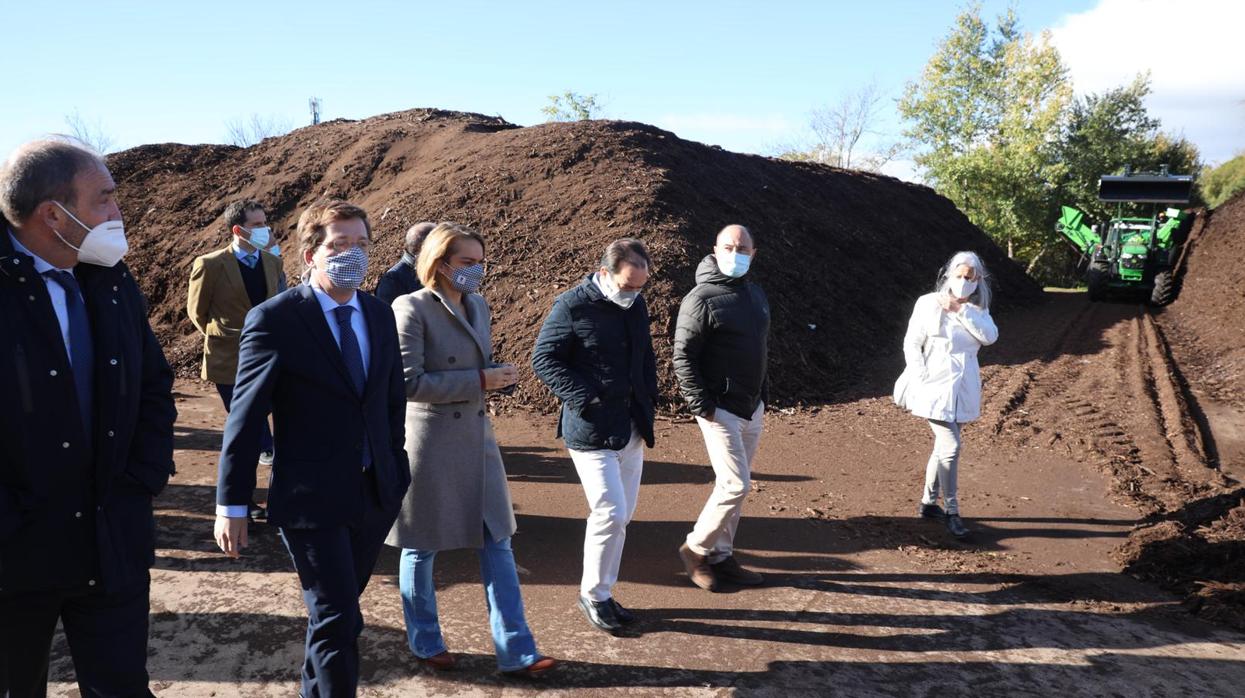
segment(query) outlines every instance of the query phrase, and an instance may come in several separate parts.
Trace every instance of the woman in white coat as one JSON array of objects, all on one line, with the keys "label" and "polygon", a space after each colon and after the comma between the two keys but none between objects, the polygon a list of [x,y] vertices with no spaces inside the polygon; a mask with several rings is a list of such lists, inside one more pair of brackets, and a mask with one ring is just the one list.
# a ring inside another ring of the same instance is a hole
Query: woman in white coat
[{"label": "woman in white coat", "polygon": [[[972,252],[958,252],[942,269],[936,291],[922,296],[916,302],[904,340],[905,370],[896,383],[894,397],[897,404],[929,422],[934,435],[934,447],[926,468],[925,484],[919,512],[922,517],[943,519],[952,536],[963,538],[969,533],[959,515],[957,477],[962,425],[980,417],[981,383],[977,354],[980,348],[997,340],[998,330],[989,312],[991,293],[988,274],[978,255]],[[940,492],[945,510],[937,502]]]}]

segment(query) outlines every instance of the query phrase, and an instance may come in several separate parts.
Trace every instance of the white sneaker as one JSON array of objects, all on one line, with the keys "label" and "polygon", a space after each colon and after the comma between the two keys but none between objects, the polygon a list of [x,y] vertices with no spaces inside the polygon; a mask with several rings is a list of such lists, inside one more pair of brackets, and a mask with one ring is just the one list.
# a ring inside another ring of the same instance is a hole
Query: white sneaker
[{"label": "white sneaker", "polygon": [[259,460],[259,464],[271,466],[274,461],[274,453],[271,451],[266,451],[260,453]]}]

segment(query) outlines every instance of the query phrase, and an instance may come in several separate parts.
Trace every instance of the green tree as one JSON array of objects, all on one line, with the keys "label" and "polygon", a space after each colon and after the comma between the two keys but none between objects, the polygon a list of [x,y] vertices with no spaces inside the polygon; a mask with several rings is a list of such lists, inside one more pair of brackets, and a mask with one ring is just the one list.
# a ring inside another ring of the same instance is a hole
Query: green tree
[{"label": "green tree", "polygon": [[1236,194],[1245,190],[1245,151],[1235,157],[1208,171],[1201,180],[1201,188],[1206,205],[1213,208],[1232,198]]},{"label": "green tree", "polygon": [[1098,177],[1131,168],[1135,171],[1156,171],[1165,164],[1171,173],[1198,175],[1201,168],[1197,148],[1184,138],[1167,134],[1144,107],[1150,88],[1148,75],[1138,75],[1129,85],[1074,99],[1062,60],[1045,32],[1037,37],[1022,32],[1012,11],[1000,16],[991,27],[981,18],[979,5],[963,11],[924,69],[921,81],[909,83],[898,108],[909,126],[905,134],[919,150],[915,160],[934,189],[953,201],[975,224],[1006,248],[1008,255],[1027,264],[1028,271],[1043,281],[1065,280],[1070,269],[1066,256],[1048,254],[1064,245],[1053,227],[1061,204],[1074,205],[1100,220],[1116,212],[1097,200]]},{"label": "green tree", "polygon": [[928,183],[958,206],[978,226],[1005,247],[1010,257],[1025,259],[1037,254],[1049,236],[1057,207],[1051,184],[1065,179],[1066,167],[1057,156],[1061,121],[1072,95],[1065,68],[1047,32],[1037,37],[1021,31],[1013,11],[1000,16],[991,28],[981,17],[979,5],[960,13],[949,35],[939,45],[918,82],[909,83],[897,107],[909,126],[905,133],[919,150],[914,160]]},{"label": "green tree", "polygon": [[550,95],[548,99],[549,103],[541,110],[546,116],[548,121],[571,121],[591,119],[600,117],[600,106],[597,101],[597,94],[581,95],[571,91],[567,91],[560,95]]},{"label": "green tree", "polygon": [[1114,215],[1116,207],[1097,200],[1098,179],[1101,175],[1120,174],[1129,166],[1136,172],[1156,172],[1165,164],[1172,174],[1199,175],[1201,168],[1197,147],[1182,137],[1171,136],[1160,131],[1160,121],[1149,114],[1144,103],[1150,92],[1149,76],[1141,73],[1130,84],[1099,94],[1090,94],[1077,99],[1070,106],[1059,145],[1060,156],[1067,167],[1066,177],[1057,185],[1061,203],[1077,207],[1094,219],[1100,220]]}]

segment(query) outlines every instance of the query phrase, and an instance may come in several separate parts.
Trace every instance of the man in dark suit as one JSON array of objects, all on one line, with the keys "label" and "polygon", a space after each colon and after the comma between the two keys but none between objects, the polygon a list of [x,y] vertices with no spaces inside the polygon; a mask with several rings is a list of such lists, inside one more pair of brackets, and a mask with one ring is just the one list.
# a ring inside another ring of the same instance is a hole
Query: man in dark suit
[{"label": "man in dark suit", "polygon": [[366,272],[371,233],[365,211],[341,200],[313,204],[299,217],[298,232],[302,257],[310,272],[308,283],[279,294],[248,312],[241,338],[237,379],[219,464],[215,537],[224,553],[236,558],[247,543],[247,506],[255,489],[259,436],[266,414],[272,413],[276,448],[268,499],[270,523],[279,527],[299,577],[309,618],[302,675],[302,696],[354,696],[358,679],[358,639],[364,623],[358,602],[411,479],[404,444],[405,388],[394,315],[387,304],[357,290]]},{"label": "man in dark suit", "polygon": [[147,321],[145,300],[121,258],[128,249],[113,180],[102,159],[81,145],[63,140],[42,140],[19,147],[0,172],[0,296],[0,424],[0,695],[12,698],[46,695],[50,643],[59,620],[67,638],[82,696],[150,696],[146,671],[150,567],[154,561],[153,497],[162,490],[173,470],[173,425],[177,415],[171,393],[172,373]]},{"label": "man in dark suit", "polygon": [[415,267],[424,239],[437,226],[434,222],[419,222],[407,231],[404,241],[404,252],[401,259],[380,277],[375,292],[376,297],[391,305],[396,298],[419,290],[423,287],[419,281]]},{"label": "man in dark suit", "polygon": [[[226,411],[230,411],[236,373],[240,333],[247,311],[287,288],[280,258],[266,250],[275,249],[263,206],[255,200],[245,199],[232,202],[225,208],[224,215],[230,241],[226,247],[195,258],[192,264],[187,293],[187,314],[204,338],[201,377],[215,384]],[[261,436],[259,463],[270,466],[274,457],[272,437],[266,421]],[[263,520],[267,512],[257,504],[251,503],[249,512],[253,520]]]}]

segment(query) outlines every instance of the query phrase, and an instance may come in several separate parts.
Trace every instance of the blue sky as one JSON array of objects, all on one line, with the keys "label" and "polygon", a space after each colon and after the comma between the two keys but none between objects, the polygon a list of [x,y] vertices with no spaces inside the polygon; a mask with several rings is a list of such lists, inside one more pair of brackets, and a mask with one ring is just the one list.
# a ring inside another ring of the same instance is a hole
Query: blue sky
[{"label": "blue sky", "polygon": [[[548,95],[567,90],[600,95],[606,117],[650,122],[686,137],[740,151],[765,153],[802,137],[809,111],[873,80],[889,98],[878,127],[899,134],[891,102],[920,71],[963,3],[908,0],[861,2],[381,2],[362,0],[351,2],[103,2],[0,0],[5,26],[6,99],[0,101],[0,153],[42,133],[66,131],[65,116],[74,112],[113,138],[116,149],[154,142],[224,142],[227,121],[258,114],[302,125],[308,122],[307,98],[321,97],[325,118],[358,118],[414,107],[436,107],[496,114],[521,125],[539,123]],[[1098,90],[1123,82],[1157,58],[1099,54],[1101,41],[1087,42],[1122,12],[1151,30],[1170,20],[1170,0],[1050,0],[1041,2],[983,2],[983,14],[992,17],[1014,4],[1027,30],[1053,29],[1075,57],[1073,78]],[[1223,160],[1245,146],[1245,88],[1233,71],[1201,77],[1194,95],[1156,80],[1155,109],[1167,128],[1193,138],[1208,159]],[[1242,2],[1183,0],[1174,6],[1221,19]],[[1225,53],[1222,61],[1238,67],[1243,62]],[[1204,99],[1218,99],[1208,113]]]}]

